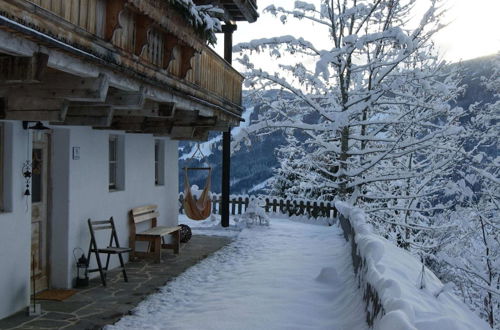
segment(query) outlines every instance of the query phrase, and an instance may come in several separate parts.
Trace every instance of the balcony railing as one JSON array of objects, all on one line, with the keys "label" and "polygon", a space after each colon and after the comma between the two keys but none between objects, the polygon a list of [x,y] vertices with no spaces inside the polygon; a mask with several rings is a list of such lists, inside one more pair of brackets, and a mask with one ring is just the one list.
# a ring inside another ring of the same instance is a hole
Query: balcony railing
[{"label": "balcony railing", "polygon": [[[94,50],[96,54],[109,56],[110,50],[118,64],[158,80],[174,78],[179,88],[179,81],[184,88],[196,88],[195,96],[214,103],[214,98],[220,101],[218,105],[223,106],[229,102],[237,107],[241,106],[241,92],[243,77],[230,65],[207,46],[205,40],[178,14],[169,7],[167,1],[143,0],[135,7],[137,2],[128,0],[32,0],[28,1],[8,0],[13,3],[32,3],[38,7],[23,5],[32,16],[27,21],[56,38],[60,36],[67,40],[72,40],[74,47]],[[67,29],[56,22],[61,19],[79,28]]]}]

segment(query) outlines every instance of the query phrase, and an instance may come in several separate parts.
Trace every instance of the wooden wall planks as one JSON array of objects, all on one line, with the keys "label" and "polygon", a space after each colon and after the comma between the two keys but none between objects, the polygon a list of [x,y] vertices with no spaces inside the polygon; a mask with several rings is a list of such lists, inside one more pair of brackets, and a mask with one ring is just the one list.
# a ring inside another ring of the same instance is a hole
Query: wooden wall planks
[{"label": "wooden wall planks", "polygon": [[57,15],[91,33],[110,41],[115,46],[129,53],[134,54],[144,61],[158,67],[160,71],[165,70],[170,74],[200,87],[236,104],[241,104],[241,90],[243,78],[227,63],[211,50],[195,51],[174,36],[159,28],[146,16],[126,7],[122,0],[28,0],[31,2]]}]

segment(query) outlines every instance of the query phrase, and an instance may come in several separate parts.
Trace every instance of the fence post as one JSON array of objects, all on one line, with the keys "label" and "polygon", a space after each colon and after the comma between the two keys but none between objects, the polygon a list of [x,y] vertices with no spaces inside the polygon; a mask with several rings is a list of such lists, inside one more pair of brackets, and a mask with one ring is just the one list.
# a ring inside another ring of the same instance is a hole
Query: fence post
[{"label": "fence post", "polygon": [[231,208],[231,214],[234,215],[235,215],[236,202],[236,198],[232,198],[231,200],[230,198]]},{"label": "fence post", "polygon": [[285,207],[284,201],[285,200],[281,199],[279,201],[279,213],[282,214],[284,213],[284,205]]},{"label": "fence post", "polygon": [[300,201],[299,204],[299,214],[301,215],[305,214],[305,206],[304,201]]},{"label": "fence post", "polygon": [[214,193],[212,196],[212,212],[213,214],[217,214],[217,197]]},{"label": "fence post", "polygon": [[242,197],[239,197],[238,200],[238,208],[237,210],[239,211],[236,213],[241,215],[242,213],[242,209],[243,201]]},{"label": "fence post", "polygon": [[311,216],[311,203],[312,202],[308,201],[306,203],[306,213],[310,219]]},{"label": "fence post", "polygon": [[285,202],[286,212],[283,212],[286,214],[287,212],[290,217],[291,213],[291,201],[287,199]]},{"label": "fence post", "polygon": [[249,204],[249,197],[246,197],[244,201],[244,205],[245,207],[244,206],[245,213],[247,209]]}]

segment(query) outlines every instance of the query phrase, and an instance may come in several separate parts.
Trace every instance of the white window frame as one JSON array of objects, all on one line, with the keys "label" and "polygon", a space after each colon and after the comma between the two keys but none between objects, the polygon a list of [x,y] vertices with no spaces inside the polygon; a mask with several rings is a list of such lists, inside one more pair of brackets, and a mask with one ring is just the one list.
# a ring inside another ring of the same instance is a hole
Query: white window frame
[{"label": "white window frame", "polygon": [[165,183],[165,145],[164,140],[156,139],[154,141],[154,180],[156,186],[163,186]]},{"label": "white window frame", "polygon": [[[124,139],[122,135],[110,135],[108,141],[108,188],[110,192],[116,191],[120,191],[125,189],[125,175],[124,152]],[[110,171],[113,166],[114,171]],[[114,144],[114,147],[111,145]],[[114,151],[114,154],[111,152]]]}]

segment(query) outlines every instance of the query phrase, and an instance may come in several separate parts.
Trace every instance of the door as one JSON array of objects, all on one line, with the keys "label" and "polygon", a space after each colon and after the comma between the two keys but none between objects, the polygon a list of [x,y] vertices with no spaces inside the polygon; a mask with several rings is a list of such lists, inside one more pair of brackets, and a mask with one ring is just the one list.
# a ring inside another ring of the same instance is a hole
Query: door
[{"label": "door", "polygon": [[31,267],[31,280],[32,292],[38,292],[48,288],[49,278],[48,239],[48,194],[49,152],[49,134],[44,132],[43,133],[34,131],[33,136],[32,163],[32,181],[31,198],[32,208]]}]

